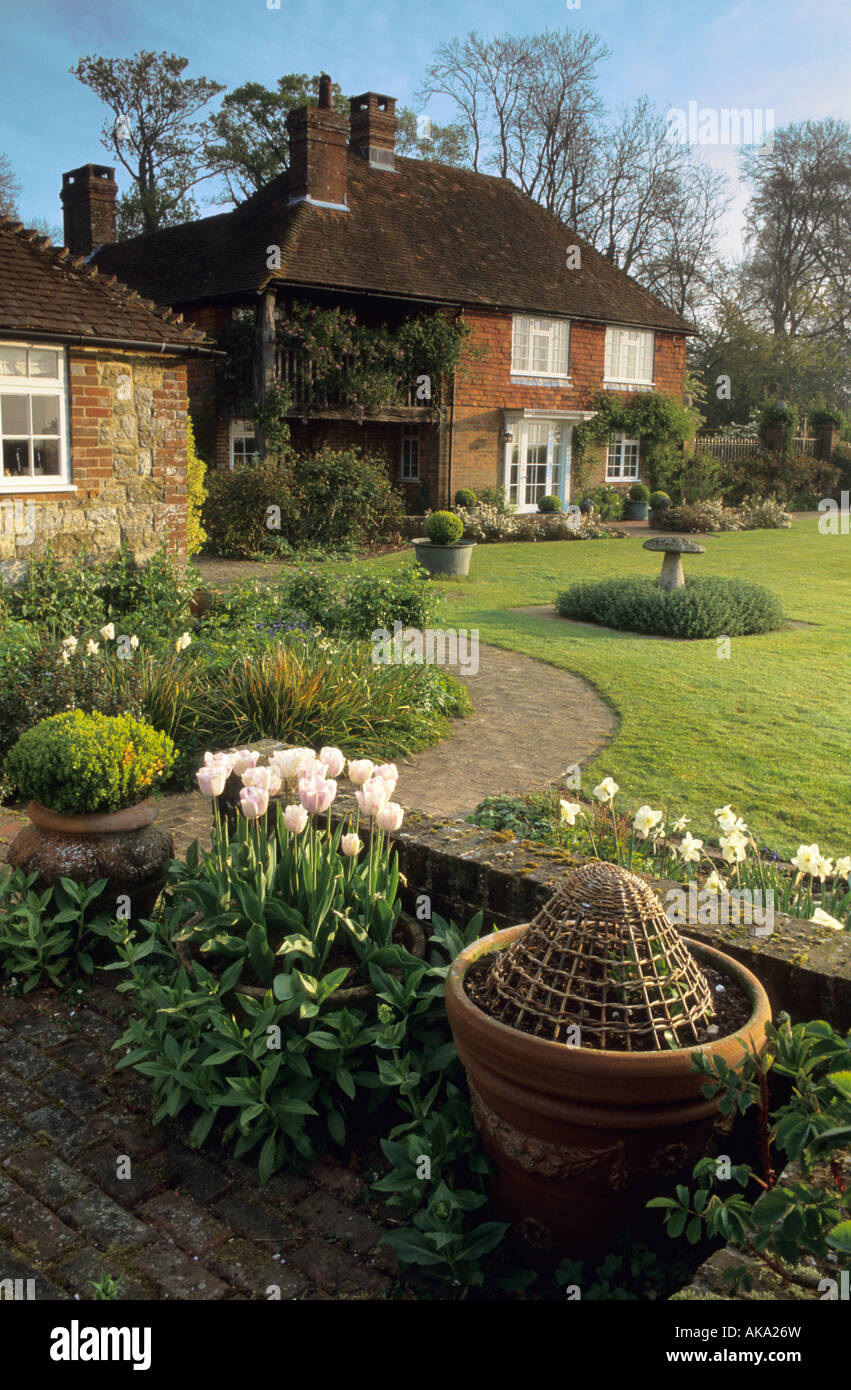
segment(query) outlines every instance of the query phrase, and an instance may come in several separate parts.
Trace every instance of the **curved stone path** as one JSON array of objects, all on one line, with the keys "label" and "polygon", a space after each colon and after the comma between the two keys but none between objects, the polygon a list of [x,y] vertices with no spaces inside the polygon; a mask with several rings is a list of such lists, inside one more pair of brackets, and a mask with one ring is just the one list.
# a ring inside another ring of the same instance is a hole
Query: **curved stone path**
[{"label": "curved stone path", "polygon": [[612,737],[619,721],[591,684],[582,678],[520,654],[485,645],[479,647],[479,671],[466,677],[454,669],[469,689],[475,712],[469,719],[455,721],[451,737],[398,765],[401,771],[396,796],[403,806],[434,815],[467,815],[488,795],[518,796],[561,779],[571,766],[582,764],[601,750]]}]

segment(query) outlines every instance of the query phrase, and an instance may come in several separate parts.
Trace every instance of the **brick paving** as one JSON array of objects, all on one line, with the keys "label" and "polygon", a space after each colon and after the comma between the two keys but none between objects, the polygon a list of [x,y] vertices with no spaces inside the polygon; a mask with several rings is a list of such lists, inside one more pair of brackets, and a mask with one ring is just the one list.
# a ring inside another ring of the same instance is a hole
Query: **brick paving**
[{"label": "brick paving", "polygon": [[214,1152],[190,1150],[180,1121],[151,1127],[151,1094],[147,1081],[130,1070],[114,1072],[110,1044],[121,1034],[126,1002],[109,989],[96,984],[74,998],[43,987],[24,1000],[0,993],[0,1279],[33,1279],[38,1300],[93,1299],[92,1282],[105,1272],[122,1278],[118,1298],[154,1300],[383,1299],[397,1286],[392,1254],[376,1247],[383,1234],[382,1211],[363,1176],[329,1158],[322,1159],[303,1175],[278,1174],[262,1188],[251,1165]]}]

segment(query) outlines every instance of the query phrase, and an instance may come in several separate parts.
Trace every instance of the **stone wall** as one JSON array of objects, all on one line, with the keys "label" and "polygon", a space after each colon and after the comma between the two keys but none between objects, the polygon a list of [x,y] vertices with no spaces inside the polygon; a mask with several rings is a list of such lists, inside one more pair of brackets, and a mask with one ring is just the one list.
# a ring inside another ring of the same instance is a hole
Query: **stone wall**
[{"label": "stone wall", "polygon": [[49,543],[56,556],[65,558],[88,546],[92,555],[101,560],[126,544],[137,559],[149,559],[166,540],[170,553],[186,558],[186,359],[164,355],[76,348],[68,350],[71,482],[66,489],[44,493],[22,490],[0,495],[26,516],[31,502],[32,529],[4,526],[0,531],[0,562],[6,574],[20,575],[30,557],[43,555]]}]

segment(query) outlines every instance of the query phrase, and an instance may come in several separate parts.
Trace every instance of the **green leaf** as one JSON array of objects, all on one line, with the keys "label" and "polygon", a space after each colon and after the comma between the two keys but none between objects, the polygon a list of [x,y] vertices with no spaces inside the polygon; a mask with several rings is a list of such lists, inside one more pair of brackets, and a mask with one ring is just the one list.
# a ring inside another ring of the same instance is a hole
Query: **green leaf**
[{"label": "green leaf", "polygon": [[828,1233],[827,1238],[828,1244],[834,1249],[846,1255],[851,1255],[851,1220],[846,1220],[832,1227]]}]

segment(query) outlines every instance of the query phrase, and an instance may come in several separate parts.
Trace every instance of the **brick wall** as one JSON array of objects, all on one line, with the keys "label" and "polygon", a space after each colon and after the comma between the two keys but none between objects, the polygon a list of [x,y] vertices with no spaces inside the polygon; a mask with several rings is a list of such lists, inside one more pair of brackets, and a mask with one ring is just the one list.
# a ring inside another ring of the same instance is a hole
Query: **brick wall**
[{"label": "brick wall", "polygon": [[[589,410],[594,396],[604,385],[605,325],[573,319],[570,330],[570,388],[520,384],[511,380],[512,314],[465,309],[464,320],[472,330],[470,348],[483,351],[481,358],[468,351],[456,375],[451,494],[461,487],[478,488],[503,484],[503,445],[499,440],[503,410]],[[685,337],[657,331],[655,339],[654,382],[656,391],[682,398],[685,364]],[[595,486],[605,477],[605,457],[600,455],[588,485]]]},{"label": "brick wall", "polygon": [[186,421],[187,417],[186,358],[88,349],[72,349],[68,351],[71,484],[66,491],[41,494],[24,489],[0,494],[0,501],[18,502],[20,510],[33,502],[33,532],[6,524],[0,527],[0,563],[13,575],[31,555],[42,555],[49,541],[55,555],[63,558],[87,546],[96,557],[105,557],[125,543],[139,560],[152,556],[165,539],[172,554],[186,558]]},{"label": "brick wall", "polygon": [[[193,425],[197,453],[209,468],[223,469],[230,467],[230,423],[225,411],[218,408],[217,377],[217,365],[215,359],[196,357],[188,359],[187,380],[190,413]],[[185,312],[185,319],[215,339],[228,325],[232,316],[231,308],[218,305],[205,305]]]}]

